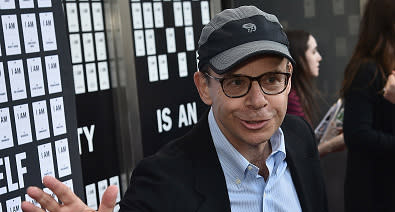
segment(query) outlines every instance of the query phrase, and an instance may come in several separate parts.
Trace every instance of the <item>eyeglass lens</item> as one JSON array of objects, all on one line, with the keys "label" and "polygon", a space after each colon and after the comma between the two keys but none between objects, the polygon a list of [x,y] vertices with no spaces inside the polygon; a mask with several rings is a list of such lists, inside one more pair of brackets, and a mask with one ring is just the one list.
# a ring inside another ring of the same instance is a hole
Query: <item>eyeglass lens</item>
[{"label": "eyeglass lens", "polygon": [[257,80],[263,92],[270,95],[278,94],[284,91],[287,85],[288,74],[284,73],[266,73],[256,78],[245,76],[235,76],[223,78],[222,83],[223,90],[227,96],[232,97],[239,97],[243,96],[248,93],[248,92],[251,87],[252,81]]}]

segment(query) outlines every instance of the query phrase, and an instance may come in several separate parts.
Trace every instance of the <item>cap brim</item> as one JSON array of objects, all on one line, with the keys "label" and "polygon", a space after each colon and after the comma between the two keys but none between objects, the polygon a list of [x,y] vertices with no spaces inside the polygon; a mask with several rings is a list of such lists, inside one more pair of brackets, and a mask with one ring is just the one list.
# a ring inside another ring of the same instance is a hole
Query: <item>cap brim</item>
[{"label": "cap brim", "polygon": [[294,65],[295,63],[289,52],[287,46],[280,43],[275,42],[266,40],[259,40],[261,41],[256,41],[243,44],[232,48],[220,53],[209,60],[212,70],[218,74],[223,74],[231,70],[236,66],[247,59],[256,55],[265,54],[273,54],[283,56],[289,59]]}]

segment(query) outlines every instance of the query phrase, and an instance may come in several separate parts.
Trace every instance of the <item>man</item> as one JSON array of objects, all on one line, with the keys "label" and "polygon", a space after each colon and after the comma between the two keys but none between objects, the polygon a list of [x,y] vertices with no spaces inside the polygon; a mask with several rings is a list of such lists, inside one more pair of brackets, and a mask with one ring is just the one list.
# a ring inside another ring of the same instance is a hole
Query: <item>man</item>
[{"label": "man", "polygon": [[[308,211],[312,212],[327,211],[326,195],[313,132],[307,123],[301,119],[291,116],[284,119],[286,111],[288,95],[291,86],[290,79],[293,61],[288,50],[288,41],[276,17],[251,6],[245,6],[238,8],[224,11],[216,15],[203,29],[199,42],[199,72],[194,73],[194,81],[201,98],[211,109],[193,129],[183,137],[168,144],[156,154],[141,161],[134,171],[131,179],[131,183],[120,204],[121,211],[167,211],[171,212],[208,211],[246,211],[250,212],[259,211]],[[40,202],[44,208],[51,210],[90,210],[83,203],[54,178],[44,178],[44,184],[55,192],[65,205],[60,206],[37,188],[29,188],[28,193]],[[116,189],[110,188],[104,196],[100,211],[110,210],[114,203]],[[32,206],[24,202],[23,207],[24,211],[33,211]]]}]

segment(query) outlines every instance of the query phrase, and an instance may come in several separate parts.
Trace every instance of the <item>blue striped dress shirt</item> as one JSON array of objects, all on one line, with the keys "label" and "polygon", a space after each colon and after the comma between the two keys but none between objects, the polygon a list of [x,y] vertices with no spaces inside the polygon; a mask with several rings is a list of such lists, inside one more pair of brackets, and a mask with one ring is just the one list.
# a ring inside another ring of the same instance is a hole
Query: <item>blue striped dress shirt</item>
[{"label": "blue striped dress shirt", "polygon": [[215,120],[213,113],[211,108],[208,119],[210,130],[214,143],[225,177],[232,212],[301,212],[301,207],[298,198],[291,176],[289,169],[285,160],[286,156],[284,137],[280,127],[270,139],[272,147],[272,153],[266,160],[266,165],[269,171],[269,176],[266,182],[263,177],[258,174],[259,168],[247,161],[229,142],[220,130]]}]

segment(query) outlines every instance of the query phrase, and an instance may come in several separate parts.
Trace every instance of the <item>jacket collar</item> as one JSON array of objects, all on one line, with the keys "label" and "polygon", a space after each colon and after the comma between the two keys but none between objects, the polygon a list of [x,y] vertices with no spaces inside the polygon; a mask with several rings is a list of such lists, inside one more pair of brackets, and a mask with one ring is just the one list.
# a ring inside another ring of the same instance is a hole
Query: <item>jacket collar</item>
[{"label": "jacket collar", "polygon": [[208,124],[208,112],[206,112],[194,128],[186,135],[186,140],[191,140],[189,147],[190,147],[187,153],[191,156],[195,179],[195,190],[202,196],[202,201],[198,211],[200,212],[217,211],[230,212],[230,203],[224,175],[213,143]]},{"label": "jacket collar", "polygon": [[308,176],[305,174],[310,174],[313,170],[309,170],[312,166],[313,161],[319,161],[311,156],[312,155],[307,155],[304,149],[305,145],[300,145],[306,142],[306,138],[302,139],[301,134],[297,132],[293,129],[292,125],[288,124],[286,116],[281,127],[283,129],[286,146],[287,157],[286,159],[292,178],[298,196],[302,211],[307,212],[312,212],[313,210],[310,206],[313,200],[309,199],[308,194],[312,192],[309,188],[309,184],[308,179],[312,179]]}]

